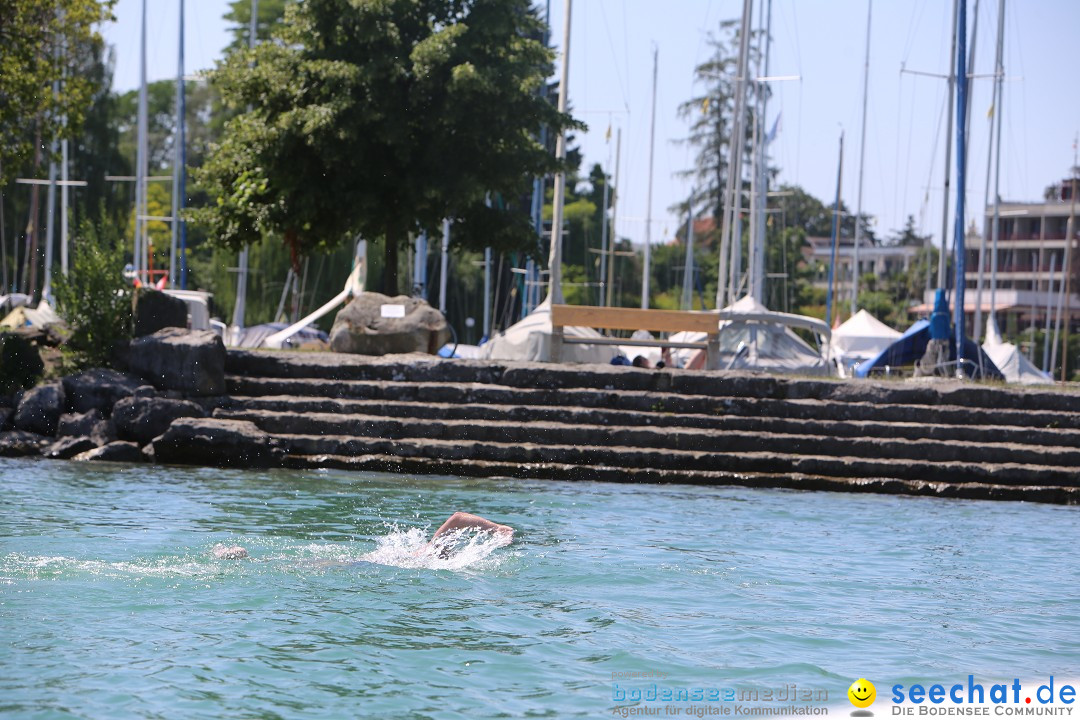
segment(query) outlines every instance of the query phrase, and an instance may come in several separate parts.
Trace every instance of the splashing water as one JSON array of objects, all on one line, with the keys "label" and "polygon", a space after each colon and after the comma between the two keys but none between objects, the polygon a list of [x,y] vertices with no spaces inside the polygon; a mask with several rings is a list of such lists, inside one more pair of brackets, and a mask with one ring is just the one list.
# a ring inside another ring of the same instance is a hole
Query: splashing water
[{"label": "splashing water", "polygon": [[402,529],[391,525],[387,534],[377,538],[375,550],[360,554],[349,544],[306,543],[281,546],[263,539],[241,540],[251,551],[250,557],[236,558],[214,556],[220,543],[208,548],[199,547],[181,555],[166,555],[111,562],[95,559],[59,556],[40,556],[11,553],[2,558],[0,584],[7,585],[18,579],[57,579],[82,575],[110,578],[134,577],[183,578],[209,578],[237,573],[254,563],[268,569],[283,563],[289,573],[351,566],[361,562],[404,568],[441,570],[490,569],[499,566],[501,558],[491,556],[494,551],[509,544],[509,539],[502,535],[468,528],[447,532],[432,544],[424,530],[418,528]]},{"label": "splashing water", "polygon": [[491,555],[495,550],[510,544],[510,539],[504,535],[489,531],[466,528],[457,529],[444,534],[429,544],[426,534],[417,527],[402,531],[394,526],[388,534],[377,539],[377,548],[359,558],[368,562],[398,567],[456,570],[471,568],[475,569],[496,567],[502,560]]}]

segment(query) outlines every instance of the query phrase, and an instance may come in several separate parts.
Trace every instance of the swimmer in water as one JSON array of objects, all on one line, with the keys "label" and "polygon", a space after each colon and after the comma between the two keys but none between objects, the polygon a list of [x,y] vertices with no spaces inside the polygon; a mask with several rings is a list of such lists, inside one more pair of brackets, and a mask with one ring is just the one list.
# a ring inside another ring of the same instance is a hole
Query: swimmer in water
[{"label": "swimmer in water", "polygon": [[417,555],[432,549],[436,550],[439,556],[444,559],[450,556],[453,551],[452,543],[442,542],[448,539],[449,534],[455,531],[474,530],[482,532],[489,532],[499,547],[511,544],[515,530],[512,527],[495,523],[477,515],[461,512],[456,512],[445,521],[436,531],[425,547],[415,553]]},{"label": "swimmer in water", "polygon": [[250,555],[247,550],[240,546],[227,546],[223,544],[216,544],[211,552],[216,559],[233,560],[237,560],[246,558]]},{"label": "swimmer in water", "polygon": [[[513,539],[514,531],[512,527],[495,523],[477,515],[461,512],[456,512],[436,530],[428,544],[413,555],[419,555],[432,549],[442,558],[448,558],[453,552],[452,542],[444,542],[453,539],[458,535],[449,536],[456,531],[473,530],[490,533],[499,546],[510,545]],[[240,545],[229,546],[222,544],[216,544],[211,552],[216,559],[229,560],[239,560],[249,557],[248,551]]]}]

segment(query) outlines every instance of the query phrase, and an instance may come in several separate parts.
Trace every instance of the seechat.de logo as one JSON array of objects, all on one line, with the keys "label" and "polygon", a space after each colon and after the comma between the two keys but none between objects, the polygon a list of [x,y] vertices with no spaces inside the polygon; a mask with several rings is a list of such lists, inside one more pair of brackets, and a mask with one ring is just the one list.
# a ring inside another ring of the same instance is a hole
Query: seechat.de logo
[{"label": "seechat.de logo", "polygon": [[859,678],[848,688],[848,697],[850,701],[858,709],[850,714],[857,717],[866,717],[873,716],[872,712],[864,709],[872,705],[876,698],[876,689],[874,685],[864,678]]}]

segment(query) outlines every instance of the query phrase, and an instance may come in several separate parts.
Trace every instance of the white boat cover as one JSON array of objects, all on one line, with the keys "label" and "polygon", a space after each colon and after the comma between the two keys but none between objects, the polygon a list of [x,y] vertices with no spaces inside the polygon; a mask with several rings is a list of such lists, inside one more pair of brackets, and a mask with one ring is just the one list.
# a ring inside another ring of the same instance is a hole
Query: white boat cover
[{"label": "white boat cover", "polygon": [[859,311],[833,331],[830,345],[832,356],[842,367],[848,368],[853,365],[876,357],[903,334],[884,324],[864,309]]},{"label": "white boat cover", "polygon": [[15,328],[29,326],[41,328],[49,324],[59,322],[59,317],[48,302],[42,300],[35,309],[25,306],[18,306],[0,321],[0,326]]},{"label": "white boat cover", "polygon": [[[481,358],[495,360],[528,361],[550,361],[550,355],[552,327],[550,311],[550,299],[545,299],[532,313],[492,338],[480,347]],[[562,350],[563,362],[586,363],[610,363],[611,359],[621,354],[618,346],[569,343],[564,343]],[[581,327],[564,327],[564,337],[593,338],[603,338],[595,329]]]},{"label": "white boat cover", "polygon": [[[809,345],[784,323],[785,318],[792,318],[782,313],[773,313],[751,296],[747,295],[723,309],[729,319],[719,321],[720,368],[790,373],[829,374],[829,366],[820,352]],[[696,349],[673,349],[670,353],[677,367],[700,369],[705,368],[705,351]],[[698,332],[676,332],[667,338],[673,342],[704,342],[707,334]],[[637,348],[638,352],[654,363],[661,358],[661,347],[651,348]],[[812,321],[819,324],[825,330],[824,322]],[[747,316],[745,320],[740,320],[739,315]]]},{"label": "white boat cover", "polygon": [[1050,384],[1054,382],[1052,377],[1032,364],[1016,345],[1003,341],[994,316],[991,316],[987,327],[986,339],[982,348],[1006,378],[1006,382],[1022,384]]}]

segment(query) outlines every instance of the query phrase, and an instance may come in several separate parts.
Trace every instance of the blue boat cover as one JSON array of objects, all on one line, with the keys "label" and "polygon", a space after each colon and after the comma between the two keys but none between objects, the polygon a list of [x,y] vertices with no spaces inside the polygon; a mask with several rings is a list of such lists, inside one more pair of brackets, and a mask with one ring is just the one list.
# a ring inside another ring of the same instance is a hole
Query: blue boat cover
[{"label": "blue boat cover", "polygon": [[[875,369],[881,370],[887,367],[900,367],[912,365],[924,356],[930,337],[930,321],[923,319],[916,322],[899,338],[877,356],[860,364],[855,371],[855,377],[867,378]],[[973,361],[965,364],[965,372],[970,378],[979,375],[978,357],[982,357],[983,379],[991,379],[1004,380],[1003,375],[986,353],[970,338],[964,337],[964,357]],[[956,358],[955,339],[949,336],[949,359],[954,362]]]}]

